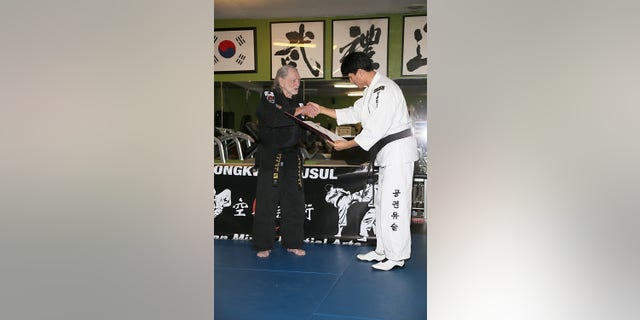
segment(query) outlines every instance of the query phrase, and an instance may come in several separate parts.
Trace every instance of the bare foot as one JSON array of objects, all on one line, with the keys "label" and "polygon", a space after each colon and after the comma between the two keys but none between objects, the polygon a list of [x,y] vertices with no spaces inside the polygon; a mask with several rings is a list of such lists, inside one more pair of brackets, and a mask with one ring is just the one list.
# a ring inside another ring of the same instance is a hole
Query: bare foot
[{"label": "bare foot", "polygon": [[271,250],[263,250],[265,251],[261,251],[257,252],[257,256],[261,258],[264,258],[269,257],[270,253]]},{"label": "bare foot", "polygon": [[306,252],[304,250],[300,249],[287,249],[287,251],[292,253],[296,255],[297,256],[305,256],[306,254]]}]

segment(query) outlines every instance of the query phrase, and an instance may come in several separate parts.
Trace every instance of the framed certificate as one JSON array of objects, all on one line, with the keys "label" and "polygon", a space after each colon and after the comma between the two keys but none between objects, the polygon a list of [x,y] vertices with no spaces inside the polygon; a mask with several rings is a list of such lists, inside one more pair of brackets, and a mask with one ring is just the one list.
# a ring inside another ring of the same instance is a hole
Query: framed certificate
[{"label": "framed certificate", "polygon": [[282,111],[285,115],[295,120],[299,124],[305,128],[317,134],[323,138],[329,140],[333,142],[339,140],[345,140],[344,138],[325,128],[311,121],[302,120],[287,112]]}]

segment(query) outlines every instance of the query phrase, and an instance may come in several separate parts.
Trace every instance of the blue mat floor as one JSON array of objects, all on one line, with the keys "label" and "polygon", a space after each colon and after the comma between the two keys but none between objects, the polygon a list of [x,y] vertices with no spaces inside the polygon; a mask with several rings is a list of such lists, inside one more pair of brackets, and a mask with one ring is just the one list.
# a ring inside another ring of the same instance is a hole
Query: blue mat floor
[{"label": "blue mat floor", "polygon": [[334,244],[305,244],[307,256],[299,257],[287,252],[277,242],[268,259],[257,258],[248,240],[214,240],[214,320],[348,320],[426,320],[426,234],[412,234],[412,255],[403,268],[396,268],[387,272],[371,269],[371,263],[358,261],[354,255],[374,250],[373,246],[358,246]]}]

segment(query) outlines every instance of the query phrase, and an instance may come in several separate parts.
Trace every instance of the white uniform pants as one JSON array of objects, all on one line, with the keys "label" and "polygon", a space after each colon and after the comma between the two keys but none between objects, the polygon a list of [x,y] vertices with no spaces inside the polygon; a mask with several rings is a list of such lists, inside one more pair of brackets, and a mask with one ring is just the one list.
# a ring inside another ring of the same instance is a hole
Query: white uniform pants
[{"label": "white uniform pants", "polygon": [[410,258],[411,252],[411,234],[410,230],[411,216],[412,192],[414,162],[389,165],[379,168],[378,179],[378,189],[375,194],[376,235],[377,241],[376,248],[376,252],[383,253],[388,259],[395,260],[404,260]]}]

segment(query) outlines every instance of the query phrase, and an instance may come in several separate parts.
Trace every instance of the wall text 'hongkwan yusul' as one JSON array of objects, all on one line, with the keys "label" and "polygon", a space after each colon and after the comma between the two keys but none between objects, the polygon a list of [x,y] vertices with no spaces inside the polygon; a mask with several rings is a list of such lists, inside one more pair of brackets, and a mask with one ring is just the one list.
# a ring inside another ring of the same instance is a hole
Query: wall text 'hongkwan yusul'
[{"label": "wall text 'hongkwan yusul'", "polygon": [[[214,166],[214,175],[241,176],[257,176],[258,172],[256,171],[251,171],[252,167],[248,166]],[[333,180],[337,179],[334,172],[334,168],[328,168],[308,167],[303,169],[302,179],[312,179]]]}]

